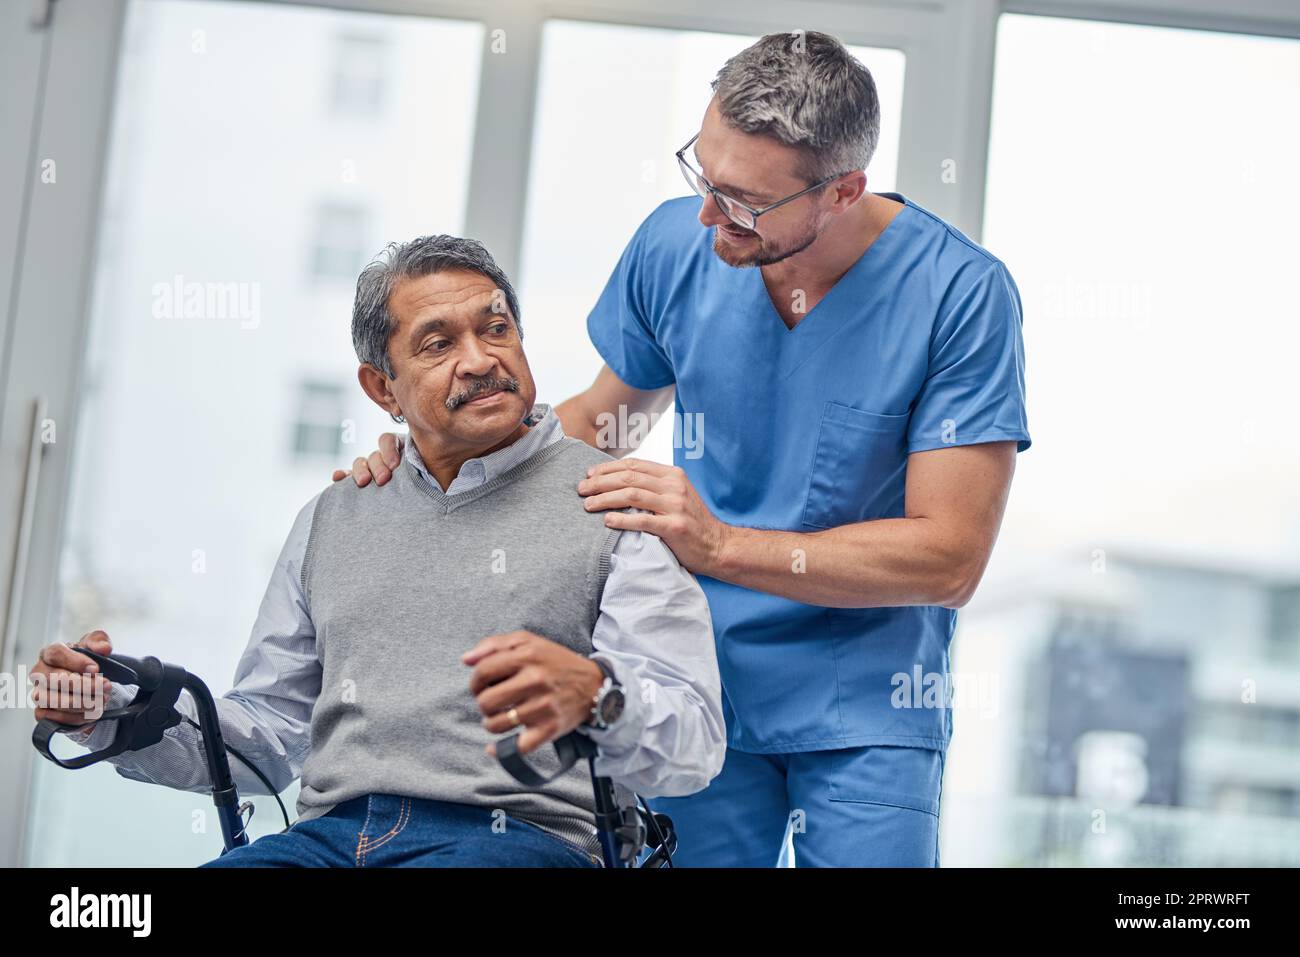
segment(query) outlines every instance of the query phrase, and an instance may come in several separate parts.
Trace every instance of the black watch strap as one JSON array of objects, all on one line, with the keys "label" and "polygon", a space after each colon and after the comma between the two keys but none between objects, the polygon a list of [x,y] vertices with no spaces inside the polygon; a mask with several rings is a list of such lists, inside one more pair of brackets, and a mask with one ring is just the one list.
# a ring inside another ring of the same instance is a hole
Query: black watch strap
[{"label": "black watch strap", "polygon": [[616,676],[612,668],[606,662],[599,658],[592,657],[591,660],[595,662],[607,678],[612,681],[615,686],[622,687],[621,683]]}]

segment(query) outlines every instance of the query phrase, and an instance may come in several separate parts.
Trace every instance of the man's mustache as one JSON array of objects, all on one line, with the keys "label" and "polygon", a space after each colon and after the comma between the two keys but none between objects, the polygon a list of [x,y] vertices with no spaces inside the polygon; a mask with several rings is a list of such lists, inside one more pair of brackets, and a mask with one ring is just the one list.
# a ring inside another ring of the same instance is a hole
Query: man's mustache
[{"label": "man's mustache", "polygon": [[448,411],[453,411],[460,405],[485,393],[500,391],[519,392],[519,383],[517,379],[512,377],[499,378],[495,377],[484,377],[473,381],[470,387],[463,391],[453,394],[446,400],[445,404]]}]

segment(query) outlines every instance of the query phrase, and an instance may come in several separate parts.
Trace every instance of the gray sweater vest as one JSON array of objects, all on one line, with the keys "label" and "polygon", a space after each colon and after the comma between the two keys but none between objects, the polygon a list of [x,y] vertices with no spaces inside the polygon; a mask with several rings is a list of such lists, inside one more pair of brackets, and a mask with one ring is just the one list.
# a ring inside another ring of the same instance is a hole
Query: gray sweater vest
[{"label": "gray sweater vest", "polygon": [[[303,563],[302,581],[316,631],[316,649],[323,668],[322,687],[311,717],[312,746],[304,765],[297,809],[302,820],[320,817],[340,802],[373,792],[470,804],[527,821],[598,854],[590,774],[584,761],[538,792],[522,787],[483,750],[491,739],[467,684],[472,671],[459,657],[488,635],[527,629],[587,656],[614,543],[621,532],[604,526],[602,513],[587,513],[575,488],[589,467],[610,457],[567,436],[478,488],[448,496],[405,461],[387,485],[359,488],[349,480],[331,485],[319,498]],[[546,775],[559,769],[550,744],[528,755],[531,763]]]}]

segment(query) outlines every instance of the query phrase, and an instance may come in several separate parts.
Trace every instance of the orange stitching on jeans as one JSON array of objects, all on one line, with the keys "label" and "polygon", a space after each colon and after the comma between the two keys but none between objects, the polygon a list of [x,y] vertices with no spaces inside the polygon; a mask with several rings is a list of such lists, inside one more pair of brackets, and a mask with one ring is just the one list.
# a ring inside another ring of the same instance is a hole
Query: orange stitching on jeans
[{"label": "orange stitching on jeans", "polygon": [[405,825],[402,822],[403,818],[407,813],[407,799],[403,797],[402,802],[399,806],[399,814],[394,827],[384,834],[376,838],[365,838],[364,842],[367,848],[376,846],[381,842],[391,838],[398,831]]},{"label": "orange stitching on jeans", "polygon": [[367,811],[367,815],[361,828],[358,833],[358,841],[356,851],[356,866],[362,866],[362,847],[365,842],[364,833],[370,819],[373,802],[373,793],[368,796]]},{"label": "orange stitching on jeans", "polygon": [[407,798],[403,798],[397,822],[389,832],[372,841],[368,839],[366,840],[363,855],[367,857],[370,851],[381,846],[400,834],[412,817],[413,801]]}]

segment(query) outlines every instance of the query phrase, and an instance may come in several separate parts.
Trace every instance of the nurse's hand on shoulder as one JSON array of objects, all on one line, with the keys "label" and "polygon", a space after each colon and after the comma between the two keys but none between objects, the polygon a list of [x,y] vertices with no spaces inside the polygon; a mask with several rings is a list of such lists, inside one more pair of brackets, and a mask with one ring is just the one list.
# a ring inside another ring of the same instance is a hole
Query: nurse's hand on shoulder
[{"label": "nurse's hand on shoulder", "polygon": [[399,437],[394,433],[384,433],[379,436],[379,448],[368,456],[355,458],[351,471],[340,469],[334,471],[332,477],[336,482],[350,475],[359,487],[365,487],[372,479],[380,486],[385,484],[392,478],[392,471],[401,462],[402,448]]},{"label": "nurse's hand on shoulder", "polygon": [[607,527],[644,531],[660,537],[686,569],[699,574],[707,574],[721,554],[729,529],[710,512],[681,468],[634,458],[604,462],[588,470],[588,477],[578,484],[578,492],[585,497],[584,507],[590,511],[630,507],[645,510],[641,513],[611,512],[604,517]]}]

